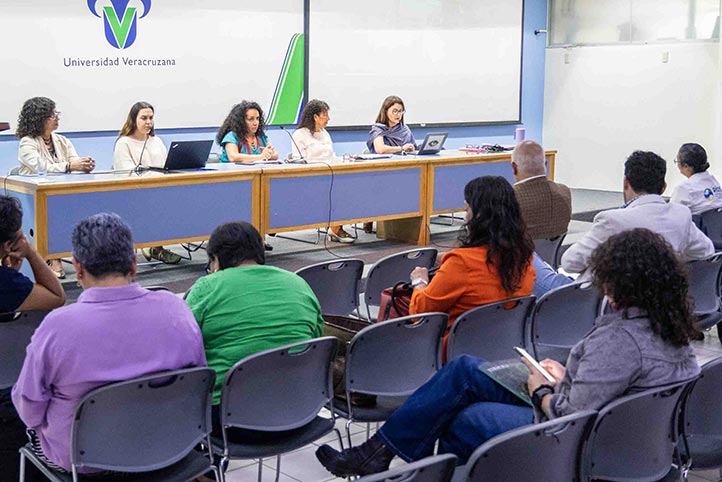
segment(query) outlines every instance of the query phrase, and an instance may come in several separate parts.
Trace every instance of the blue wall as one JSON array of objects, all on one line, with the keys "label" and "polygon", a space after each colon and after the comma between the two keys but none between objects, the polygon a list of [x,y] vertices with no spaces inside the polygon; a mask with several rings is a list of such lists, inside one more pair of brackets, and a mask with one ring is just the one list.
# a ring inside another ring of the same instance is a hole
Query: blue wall
[{"label": "blue wall", "polygon": [[[543,103],[544,93],[544,70],[546,39],[545,35],[534,36],[534,29],[546,29],[547,7],[547,0],[525,0],[522,71],[522,124],[526,129],[526,138],[542,142]],[[469,144],[493,143],[512,144],[516,124],[505,126],[448,127],[449,137],[446,144],[446,148],[457,148]],[[67,133],[80,155],[92,155],[97,161],[97,169],[105,170],[110,168],[112,161],[112,154],[117,132],[85,132],[83,133]],[[361,152],[365,147],[367,131],[331,131],[335,152],[339,155]],[[209,139],[215,137],[216,129],[157,129],[157,133],[165,142],[167,146],[170,141]],[[5,173],[11,168],[17,165],[17,149],[18,141],[9,135],[0,135],[0,173]],[[274,144],[280,153],[287,153],[291,150],[289,136],[278,128],[271,128],[268,132],[270,142]],[[414,133],[417,139],[423,139],[426,133],[432,131],[438,132],[440,128],[415,128]],[[0,113],[6,117],[0,121],[9,120],[8,113]],[[119,127],[124,119],[118,119]],[[218,151],[218,145],[213,150]]]}]

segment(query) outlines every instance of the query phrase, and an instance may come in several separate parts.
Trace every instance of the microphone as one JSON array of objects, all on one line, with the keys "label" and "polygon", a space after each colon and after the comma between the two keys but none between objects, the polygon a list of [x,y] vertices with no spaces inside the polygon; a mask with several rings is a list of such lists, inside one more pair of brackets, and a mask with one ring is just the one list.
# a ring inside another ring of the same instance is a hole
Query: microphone
[{"label": "microphone", "polygon": [[147,134],[146,138],[143,145],[138,163],[136,165],[136,170],[141,170],[142,168],[142,158],[148,141],[150,137],[150,130]]},{"label": "microphone", "polygon": [[290,137],[291,141],[298,151],[301,156],[299,159],[294,159],[292,152],[287,159],[286,163],[299,163],[306,164],[307,162],[302,155],[300,149],[290,132],[282,125],[279,125],[280,129],[286,133]]}]

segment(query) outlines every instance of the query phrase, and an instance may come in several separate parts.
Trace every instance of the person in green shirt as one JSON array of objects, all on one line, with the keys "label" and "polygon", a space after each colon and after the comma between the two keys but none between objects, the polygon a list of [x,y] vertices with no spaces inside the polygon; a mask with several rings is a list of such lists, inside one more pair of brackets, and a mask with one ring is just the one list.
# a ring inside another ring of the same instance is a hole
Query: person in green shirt
[{"label": "person in green shirt", "polygon": [[319,301],[307,283],[297,275],[285,270],[265,265],[265,253],[263,241],[259,233],[251,224],[244,222],[233,222],[221,225],[214,230],[209,241],[207,251],[210,261],[210,274],[197,280],[187,296],[187,301],[201,329],[208,365],[216,371],[217,376],[213,394],[214,422],[219,421],[216,417],[221,396],[221,388],[227,371],[236,363],[245,357],[261,351],[322,336],[323,320]]}]

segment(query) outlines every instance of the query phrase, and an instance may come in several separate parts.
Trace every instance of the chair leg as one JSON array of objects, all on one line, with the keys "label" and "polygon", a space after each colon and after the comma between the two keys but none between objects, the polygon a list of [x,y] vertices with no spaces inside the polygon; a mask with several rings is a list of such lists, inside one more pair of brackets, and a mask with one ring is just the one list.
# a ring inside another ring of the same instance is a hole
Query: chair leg
[{"label": "chair leg", "polygon": [[350,428],[352,421],[350,418],[346,423],[345,425],[347,437],[349,444],[349,448],[352,447],[351,434]]},{"label": "chair leg", "polygon": [[212,472],[213,470],[215,480],[219,482],[225,482],[225,478],[224,475],[221,470],[214,465],[212,465]]},{"label": "chair leg", "polygon": [[20,451],[20,457],[19,478],[19,482],[25,482],[25,458],[24,454]]},{"label": "chair leg", "polygon": [[276,475],[275,482],[279,482],[280,474],[281,459],[281,455],[277,455],[277,460]]},{"label": "chair leg", "polygon": [[334,430],[338,438],[340,449],[342,451],[344,450],[343,437],[340,431],[336,428],[334,428]]},{"label": "chair leg", "polygon": [[262,482],[262,478],[263,460],[264,459],[260,458],[258,464],[258,482]]},{"label": "chair leg", "polygon": [[370,423],[367,423],[366,426],[366,440],[368,441],[370,437]]}]

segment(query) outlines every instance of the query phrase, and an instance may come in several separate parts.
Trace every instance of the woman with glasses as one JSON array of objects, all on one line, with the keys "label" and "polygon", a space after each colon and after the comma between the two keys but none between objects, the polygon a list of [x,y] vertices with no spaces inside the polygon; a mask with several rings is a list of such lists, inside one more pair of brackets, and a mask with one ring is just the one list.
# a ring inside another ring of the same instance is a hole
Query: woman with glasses
[{"label": "woman with glasses", "polygon": [[694,143],[687,143],[680,146],[675,162],[679,172],[687,178],[674,189],[670,201],[688,206],[693,215],[699,214],[706,211],[722,207],[722,189],[719,182],[708,170],[710,166],[705,149],[701,145]]},{"label": "woman with glasses", "polygon": [[389,96],[384,101],[378,114],[375,122],[371,127],[367,141],[367,145],[371,153],[386,154],[398,154],[407,151],[413,151],[416,147],[415,139],[410,129],[405,125],[404,121],[405,107],[402,99],[397,96]]},{"label": "woman with glasses", "polygon": [[[54,132],[58,129],[59,125],[60,112],[56,111],[56,104],[51,99],[44,97],[34,97],[25,102],[19,116],[16,137],[20,139],[19,148],[19,174],[26,175],[47,172],[61,173],[65,172],[78,171],[91,172],[95,167],[95,160],[91,157],[80,157],[70,141],[65,137]],[[56,276],[60,279],[65,279],[65,274],[60,259],[53,259],[48,262]]]}]

